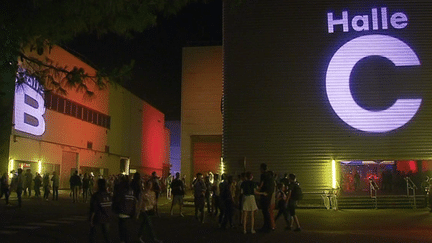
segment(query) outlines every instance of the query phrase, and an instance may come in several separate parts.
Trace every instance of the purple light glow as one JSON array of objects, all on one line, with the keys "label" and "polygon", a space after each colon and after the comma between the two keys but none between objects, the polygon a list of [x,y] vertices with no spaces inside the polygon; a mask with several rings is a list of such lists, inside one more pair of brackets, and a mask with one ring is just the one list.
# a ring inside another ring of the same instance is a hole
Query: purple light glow
[{"label": "purple light glow", "polygon": [[390,60],[397,66],[415,66],[421,64],[415,52],[406,44],[400,40],[393,37],[382,35],[366,35],[352,40],[343,45],[334,55],[331,60],[328,67],[326,77],[326,90],[329,101],[333,109],[340,118],[349,125],[354,128],[365,132],[382,133],[391,131],[404,125],[410,121],[417,112],[423,99],[398,99],[392,106],[387,109],[379,111],[369,111],[359,106],[354,100],[350,90],[350,75],[357,62],[364,58],[371,56],[381,56]]},{"label": "purple light glow", "polygon": [[[42,135],[45,131],[45,121],[43,115],[45,112],[44,102],[44,98],[34,89],[25,83],[20,87],[16,86],[15,94],[14,117],[15,129],[24,132],[37,136]],[[36,122],[34,123],[29,123],[26,119],[26,115]],[[26,100],[26,95],[34,102],[31,104]]]}]

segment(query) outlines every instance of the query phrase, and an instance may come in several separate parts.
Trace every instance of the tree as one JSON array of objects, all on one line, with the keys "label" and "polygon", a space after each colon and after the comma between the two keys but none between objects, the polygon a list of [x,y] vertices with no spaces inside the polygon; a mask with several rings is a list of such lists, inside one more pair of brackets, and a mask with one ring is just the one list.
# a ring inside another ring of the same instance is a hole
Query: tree
[{"label": "tree", "polygon": [[[125,67],[107,71],[98,68],[95,75],[86,74],[81,67],[67,67],[56,64],[48,60],[40,60],[28,56],[24,50],[27,48],[40,54],[48,50],[54,45],[61,45],[71,40],[77,35],[85,33],[95,33],[99,35],[114,33],[129,38],[136,32],[141,32],[156,23],[158,17],[175,14],[188,3],[198,0],[65,0],[61,1],[49,0],[21,0],[19,1],[4,1],[0,7],[0,171],[7,170],[9,150],[9,145],[12,123],[13,100],[15,87],[15,81],[22,83],[21,79],[16,79],[19,63],[25,67],[30,75],[37,77],[39,82],[51,91],[66,94],[68,88],[76,88],[89,96],[94,94],[86,86],[84,80],[92,80],[99,88],[104,88],[108,82],[120,80],[131,68],[133,63]],[[62,77],[60,82],[58,76]]]}]

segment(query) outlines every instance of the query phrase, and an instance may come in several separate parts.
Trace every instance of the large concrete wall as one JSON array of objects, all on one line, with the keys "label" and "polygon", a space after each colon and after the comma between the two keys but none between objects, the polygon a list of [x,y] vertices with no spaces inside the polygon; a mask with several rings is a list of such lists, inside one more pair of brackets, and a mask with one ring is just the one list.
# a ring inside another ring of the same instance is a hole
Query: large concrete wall
[{"label": "large concrete wall", "polygon": [[221,110],[222,88],[222,46],[209,46],[207,47],[187,47],[183,48],[182,75],[182,99],[181,122],[181,173],[186,176],[188,184],[193,177],[192,146],[191,136],[198,135],[222,135],[222,117]]}]

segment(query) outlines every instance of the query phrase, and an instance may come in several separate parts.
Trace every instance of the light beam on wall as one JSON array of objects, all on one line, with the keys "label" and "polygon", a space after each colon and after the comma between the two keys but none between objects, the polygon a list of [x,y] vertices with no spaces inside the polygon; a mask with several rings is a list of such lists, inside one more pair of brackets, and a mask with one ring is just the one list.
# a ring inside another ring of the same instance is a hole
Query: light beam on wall
[{"label": "light beam on wall", "polygon": [[221,157],[220,165],[221,171],[221,175],[225,173],[225,167],[223,159],[223,157]]},{"label": "light beam on wall", "polygon": [[41,160],[38,160],[38,173],[41,174],[42,170],[42,164]]},{"label": "light beam on wall", "polygon": [[337,188],[337,181],[336,174],[337,176],[336,169],[336,161],[334,160],[332,160],[332,188],[335,188],[333,189]]},{"label": "light beam on wall", "polygon": [[10,159],[9,164],[8,172],[10,173],[14,168],[14,159]]}]

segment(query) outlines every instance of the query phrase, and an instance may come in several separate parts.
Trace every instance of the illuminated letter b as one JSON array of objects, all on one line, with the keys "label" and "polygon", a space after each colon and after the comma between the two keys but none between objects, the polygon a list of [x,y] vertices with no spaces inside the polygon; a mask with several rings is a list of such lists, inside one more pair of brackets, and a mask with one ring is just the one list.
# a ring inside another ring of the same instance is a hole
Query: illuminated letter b
[{"label": "illuminated letter b", "polygon": [[15,125],[15,129],[21,131],[34,135],[38,136],[42,135],[45,131],[45,123],[44,119],[42,115],[45,113],[44,100],[42,96],[37,92],[26,84],[24,84],[20,87],[17,87],[15,93],[15,108],[14,115]]}]

